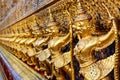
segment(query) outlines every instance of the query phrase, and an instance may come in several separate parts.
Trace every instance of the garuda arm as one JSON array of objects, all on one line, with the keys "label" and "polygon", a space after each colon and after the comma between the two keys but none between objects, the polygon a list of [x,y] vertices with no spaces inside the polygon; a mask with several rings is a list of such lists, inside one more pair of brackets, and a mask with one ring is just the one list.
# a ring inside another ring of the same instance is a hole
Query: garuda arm
[{"label": "garuda arm", "polygon": [[112,21],[112,27],[110,31],[106,34],[102,36],[99,36],[97,39],[97,45],[95,49],[95,50],[99,50],[107,47],[115,41],[115,34],[116,30],[115,29],[117,25],[114,19]]},{"label": "garuda arm", "polygon": [[96,49],[98,50],[101,49],[105,48],[114,42],[112,41],[115,41],[115,37],[117,32],[117,23],[115,22],[117,22],[115,17],[110,14],[110,12],[107,7],[103,4],[102,4],[106,9],[107,11],[112,24],[112,28],[111,29],[106,35],[98,37],[98,45]]}]

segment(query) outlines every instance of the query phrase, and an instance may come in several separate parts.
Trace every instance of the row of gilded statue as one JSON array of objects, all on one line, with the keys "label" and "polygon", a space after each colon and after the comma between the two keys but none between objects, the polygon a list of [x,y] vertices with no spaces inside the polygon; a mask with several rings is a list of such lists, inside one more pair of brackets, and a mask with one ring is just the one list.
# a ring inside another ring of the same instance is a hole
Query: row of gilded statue
[{"label": "row of gilded statue", "polygon": [[[54,19],[49,9],[50,14],[49,23],[47,26],[48,28],[44,30],[45,29],[41,29],[39,25],[37,24],[36,17],[34,17],[34,19],[31,25],[34,29],[30,30],[26,23],[25,23],[21,25],[25,25],[25,27],[19,30],[11,31],[13,30],[8,31],[8,33],[1,35],[0,39],[0,43],[6,47],[12,53],[24,62],[30,66],[34,66],[34,69],[38,71],[44,72],[44,76],[48,79],[59,80],[100,80],[111,80],[111,78],[109,75],[114,68],[114,62],[115,54],[109,55],[111,56],[104,57],[105,54],[98,53],[98,57],[100,57],[100,54],[102,55],[102,59],[98,59],[95,54],[95,52],[99,51],[109,46],[115,41],[116,35],[117,30],[116,29],[117,25],[115,21],[115,19],[110,13],[108,9],[106,8],[109,15],[109,19],[108,20],[111,27],[110,31],[104,35],[100,36],[93,36],[92,34],[94,33],[95,27],[90,22],[91,18],[92,19],[91,15],[86,12],[83,8],[79,1],[78,6],[77,15],[75,18],[74,22],[71,22],[69,26],[70,26],[70,32],[69,32],[65,35],[61,34],[59,30],[60,26],[59,25]],[[71,46],[70,42],[73,42]],[[69,12],[68,13],[70,16]],[[72,49],[71,48],[72,45]]]}]

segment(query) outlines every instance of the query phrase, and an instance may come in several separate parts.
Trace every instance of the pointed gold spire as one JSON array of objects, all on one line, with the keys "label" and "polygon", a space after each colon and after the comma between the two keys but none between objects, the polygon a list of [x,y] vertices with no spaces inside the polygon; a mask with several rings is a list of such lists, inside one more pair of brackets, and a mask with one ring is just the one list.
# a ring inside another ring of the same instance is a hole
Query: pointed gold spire
[{"label": "pointed gold spire", "polygon": [[34,21],[33,26],[33,30],[39,30],[40,28],[36,18],[36,16],[34,16]]},{"label": "pointed gold spire", "polygon": [[79,0],[77,0],[78,5],[77,6],[78,10],[77,11],[78,14],[82,14],[86,12],[83,8]]},{"label": "pointed gold spire", "polygon": [[90,18],[92,18],[90,14],[87,14],[85,10],[83,8],[80,2],[80,0],[77,0],[78,5],[77,6],[77,10],[78,8],[77,13],[77,18],[76,16],[75,21],[90,20],[92,19]]},{"label": "pointed gold spire", "polygon": [[24,28],[24,32],[29,32],[30,31],[28,27],[27,21],[25,20]]},{"label": "pointed gold spire", "polygon": [[49,10],[49,22],[47,26],[50,27],[58,25],[57,21],[56,23],[55,21],[52,14],[50,8]]},{"label": "pointed gold spire", "polygon": [[49,13],[50,17],[48,18],[50,18],[50,22],[54,22],[54,19],[50,9],[49,8]]}]

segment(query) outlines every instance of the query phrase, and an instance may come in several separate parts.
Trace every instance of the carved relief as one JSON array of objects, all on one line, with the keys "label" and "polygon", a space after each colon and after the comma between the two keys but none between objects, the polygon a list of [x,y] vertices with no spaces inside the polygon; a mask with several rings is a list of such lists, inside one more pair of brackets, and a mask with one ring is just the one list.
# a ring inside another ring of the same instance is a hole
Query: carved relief
[{"label": "carved relief", "polygon": [[[112,74],[116,80],[120,79],[119,78],[119,72],[118,67],[119,61],[118,63],[119,58],[118,35],[118,25],[115,14],[117,10],[115,8],[115,13],[111,8],[113,7],[108,7],[108,4],[110,4],[114,7],[120,5],[112,5],[117,3],[115,2],[109,1],[111,2],[106,3],[106,1],[96,1],[88,0],[90,1],[82,0],[74,0],[76,1],[69,0],[63,1],[65,0],[59,0],[61,1],[57,1],[53,4],[49,4],[47,8],[44,8],[36,13],[32,14],[34,15],[29,16],[5,29],[1,31],[0,40],[1,45],[2,45],[14,55],[20,59],[38,72],[44,72],[44,76],[48,79],[54,79],[54,77],[58,80],[66,80],[67,78],[66,76],[73,80],[77,79],[76,80],[81,78],[81,74],[83,76],[85,80],[102,80],[100,79],[110,80],[110,75],[109,77],[110,72],[114,69],[114,75]],[[42,0],[33,0],[31,1],[26,1],[27,6],[26,6],[25,11],[29,11],[31,8],[35,8],[35,6],[38,6],[38,1],[42,2]],[[115,47],[112,48],[112,50],[116,49],[113,52],[113,54],[104,52],[103,49],[106,49],[111,50],[107,47],[114,44],[113,43],[115,40]],[[15,13],[18,13],[16,17],[19,17],[23,15],[22,11],[22,7],[25,7],[25,6],[18,5],[18,9],[20,10]],[[101,31],[101,29],[98,29],[99,33],[96,32],[98,27],[101,27],[101,24],[106,30]],[[99,24],[96,24],[98,20]],[[105,55],[109,54],[109,56]],[[74,70],[79,69],[76,71]],[[72,44],[72,49],[71,47]],[[73,54],[72,52],[73,49]],[[75,74],[74,76],[72,75]]]}]

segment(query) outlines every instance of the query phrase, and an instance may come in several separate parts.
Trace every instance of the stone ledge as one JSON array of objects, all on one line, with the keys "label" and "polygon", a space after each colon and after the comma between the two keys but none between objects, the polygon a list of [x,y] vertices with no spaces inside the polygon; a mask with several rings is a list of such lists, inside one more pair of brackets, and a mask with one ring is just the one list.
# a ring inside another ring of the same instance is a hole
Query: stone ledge
[{"label": "stone ledge", "polygon": [[7,66],[10,72],[14,79],[15,80],[46,80],[46,79],[36,72],[29,67],[24,63],[22,62],[10,53],[2,47],[0,45],[0,52],[1,50],[0,54],[0,58],[2,58],[2,59]]}]

